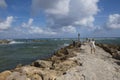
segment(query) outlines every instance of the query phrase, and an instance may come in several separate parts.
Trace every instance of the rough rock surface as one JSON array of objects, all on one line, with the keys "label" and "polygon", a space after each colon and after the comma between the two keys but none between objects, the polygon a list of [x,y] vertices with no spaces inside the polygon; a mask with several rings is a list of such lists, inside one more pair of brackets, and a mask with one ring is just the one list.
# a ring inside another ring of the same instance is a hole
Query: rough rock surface
[{"label": "rough rock surface", "polygon": [[45,68],[50,68],[52,66],[52,62],[50,61],[40,60],[38,60],[32,63],[32,65],[36,67]]},{"label": "rough rock surface", "polygon": [[10,71],[5,71],[1,73],[0,74],[0,80],[6,80],[6,78],[10,75],[11,75],[12,72]]},{"label": "rough rock surface", "polygon": [[111,54],[113,58],[120,60],[120,46],[119,45],[115,45],[107,44],[98,43],[97,45],[102,48],[106,51],[110,53]]},{"label": "rough rock surface", "polygon": [[57,77],[57,79],[55,80],[120,80],[120,66],[115,63],[118,60],[116,60],[110,57],[113,57],[108,53],[104,51],[104,50],[99,47],[96,48],[96,52],[95,54],[91,54],[90,52],[90,48],[88,44],[87,44],[83,46],[82,44],[82,49],[80,53],[78,53],[78,55],[72,59],[77,59],[78,61],[81,65],[75,67],[68,70],[65,75],[64,75]]}]

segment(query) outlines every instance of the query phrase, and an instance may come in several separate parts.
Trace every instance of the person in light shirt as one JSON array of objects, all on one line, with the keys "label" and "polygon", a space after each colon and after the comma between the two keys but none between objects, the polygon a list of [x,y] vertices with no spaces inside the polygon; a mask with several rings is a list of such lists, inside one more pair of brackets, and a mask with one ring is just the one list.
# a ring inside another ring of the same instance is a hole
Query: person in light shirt
[{"label": "person in light shirt", "polygon": [[94,54],[96,50],[95,41],[93,38],[91,41],[90,39],[90,43],[91,51],[91,55],[93,52]]}]

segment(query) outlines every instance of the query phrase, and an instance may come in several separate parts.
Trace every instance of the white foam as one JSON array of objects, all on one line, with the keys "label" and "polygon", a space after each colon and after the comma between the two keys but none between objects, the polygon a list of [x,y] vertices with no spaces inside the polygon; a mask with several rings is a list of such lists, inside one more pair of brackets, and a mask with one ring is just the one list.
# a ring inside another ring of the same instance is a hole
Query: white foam
[{"label": "white foam", "polygon": [[65,43],[63,44],[64,48],[65,46],[69,46],[69,44]]},{"label": "white foam", "polygon": [[12,41],[8,44],[19,44],[24,43],[24,42]]}]

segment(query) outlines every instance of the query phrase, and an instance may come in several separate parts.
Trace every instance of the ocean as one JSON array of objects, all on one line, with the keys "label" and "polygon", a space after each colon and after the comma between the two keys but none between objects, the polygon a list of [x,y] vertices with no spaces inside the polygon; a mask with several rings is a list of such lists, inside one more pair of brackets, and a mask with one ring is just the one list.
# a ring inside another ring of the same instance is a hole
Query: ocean
[{"label": "ocean", "polygon": [[15,68],[18,64],[22,64],[24,65],[29,64],[38,59],[46,59],[53,55],[56,50],[62,47],[67,46],[70,42],[71,44],[71,40],[69,39],[14,39],[16,40],[11,40],[13,41],[9,44],[4,44],[0,45],[0,72],[5,70]]},{"label": "ocean", "polygon": [[[9,44],[1,44],[0,47],[0,72],[2,72],[2,71],[15,68],[18,64],[22,64],[25,65],[30,64],[34,61],[38,59],[46,59],[52,56],[56,50],[62,47],[69,45],[71,42],[72,44],[72,40],[77,40],[73,38],[66,39],[58,38],[49,39],[49,38],[44,39],[44,38],[42,39],[17,39],[11,40],[13,41]],[[95,38],[96,42],[101,43],[113,44],[120,45],[120,38]],[[81,41],[83,41],[86,39],[81,39]]]}]

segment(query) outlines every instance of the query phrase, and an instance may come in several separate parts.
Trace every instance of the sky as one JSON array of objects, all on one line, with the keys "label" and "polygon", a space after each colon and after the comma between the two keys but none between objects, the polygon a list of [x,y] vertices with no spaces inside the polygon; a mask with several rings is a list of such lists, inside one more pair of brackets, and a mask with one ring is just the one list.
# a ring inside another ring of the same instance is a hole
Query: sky
[{"label": "sky", "polygon": [[82,38],[83,37],[120,37],[120,0],[0,0],[0,39],[17,38],[26,38],[24,39],[33,38],[75,38],[79,32]]}]

